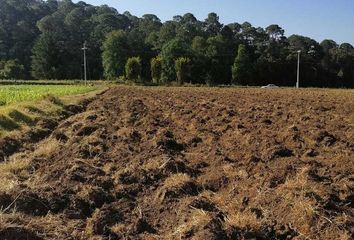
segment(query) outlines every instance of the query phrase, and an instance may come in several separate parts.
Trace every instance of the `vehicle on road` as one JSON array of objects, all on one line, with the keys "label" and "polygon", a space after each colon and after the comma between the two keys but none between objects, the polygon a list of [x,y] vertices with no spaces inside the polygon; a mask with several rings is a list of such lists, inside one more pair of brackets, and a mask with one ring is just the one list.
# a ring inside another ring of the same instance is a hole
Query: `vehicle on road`
[{"label": "vehicle on road", "polygon": [[263,89],[274,88],[279,88],[279,87],[273,84],[269,84],[265,86],[260,87]]}]

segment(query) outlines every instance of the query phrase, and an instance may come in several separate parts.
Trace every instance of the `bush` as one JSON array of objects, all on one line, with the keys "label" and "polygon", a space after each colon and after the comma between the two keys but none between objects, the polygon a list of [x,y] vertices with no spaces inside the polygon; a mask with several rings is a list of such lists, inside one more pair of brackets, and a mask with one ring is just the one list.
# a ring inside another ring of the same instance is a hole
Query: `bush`
[{"label": "bush", "polygon": [[151,59],[151,75],[153,83],[158,84],[160,84],[162,79],[162,61],[160,57],[156,57],[156,58]]},{"label": "bush", "polygon": [[187,82],[190,77],[190,68],[191,70],[190,63],[190,59],[188,58],[180,57],[182,58],[178,58],[175,62],[175,69],[177,77],[177,82],[180,84],[184,84],[182,83]]},{"label": "bush", "polygon": [[24,79],[24,66],[20,64],[19,63],[17,60],[10,60],[8,61],[1,61],[0,64],[0,79]]},{"label": "bush", "polygon": [[126,76],[128,80],[131,80],[135,82],[139,82],[141,78],[142,65],[141,64],[141,58],[139,57],[133,57],[128,59],[126,64],[125,67]]}]

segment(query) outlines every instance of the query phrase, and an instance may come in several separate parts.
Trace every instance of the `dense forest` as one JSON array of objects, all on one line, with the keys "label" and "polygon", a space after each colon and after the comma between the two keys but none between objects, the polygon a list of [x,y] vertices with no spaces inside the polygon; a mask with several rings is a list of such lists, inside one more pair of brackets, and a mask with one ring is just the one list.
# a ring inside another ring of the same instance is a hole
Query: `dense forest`
[{"label": "dense forest", "polygon": [[168,83],[172,81],[214,85],[225,84],[260,85],[271,83],[283,86],[294,86],[296,77],[297,51],[301,49],[301,72],[302,86],[335,87],[354,87],[354,47],[348,43],[339,44],[331,40],[325,40],[320,43],[308,37],[297,35],[286,37],[282,28],[275,24],[264,28],[252,26],[249,22],[224,24],[220,23],[218,15],[211,12],[204,21],[198,20],[190,13],[180,16],[175,16],[172,20],[163,22],[155,15],[147,14],[139,18],[127,12],[121,13],[107,5],[93,6],[82,2],[74,3],[70,0],[50,0],[46,1],[36,0],[0,0],[0,79],[83,79],[83,42],[87,44],[88,74],[89,79],[114,79],[126,77],[132,80],[160,83]]}]

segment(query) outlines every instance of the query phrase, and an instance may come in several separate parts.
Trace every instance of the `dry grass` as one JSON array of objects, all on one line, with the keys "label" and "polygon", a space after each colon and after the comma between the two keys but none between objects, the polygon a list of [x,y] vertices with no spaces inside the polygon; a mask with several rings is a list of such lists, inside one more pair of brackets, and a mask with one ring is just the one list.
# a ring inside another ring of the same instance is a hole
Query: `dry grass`
[{"label": "dry grass", "polygon": [[321,196],[325,197],[330,195],[326,192],[326,188],[321,184],[317,184],[309,179],[309,175],[310,167],[304,167],[298,171],[298,174],[293,178],[289,179],[280,187],[276,193],[281,201],[280,206],[287,210],[288,214],[284,220],[288,222],[292,227],[295,230],[305,239],[350,239],[350,234],[341,227],[347,220],[347,215],[341,215],[336,217],[326,214],[322,206],[318,201],[315,196]]},{"label": "dry grass", "polygon": [[168,239],[183,239],[183,235],[184,237],[188,232],[193,231],[197,231],[204,227],[205,226],[212,220],[212,216],[208,213],[202,210],[197,209],[193,209],[190,214],[188,218],[188,221],[183,224],[176,227],[172,232]]},{"label": "dry grass", "polygon": [[[28,171],[31,165],[31,161],[28,155],[25,155],[20,153],[14,155],[10,157],[8,161],[0,163],[0,192],[8,192],[12,189],[16,187],[21,182],[20,179],[26,179],[29,175]],[[59,142],[54,139],[50,139],[43,141],[46,143],[39,146],[34,152],[30,154],[33,157],[43,157],[47,156],[53,152],[59,146]]]},{"label": "dry grass", "polygon": [[[89,112],[78,115],[59,125],[55,131],[65,133],[69,141],[46,140],[38,144],[29,144],[28,156],[23,159],[31,159],[36,171],[28,178],[13,179],[12,185],[22,181],[19,187],[11,191],[11,201],[23,190],[41,200],[48,200],[50,207],[64,200],[63,204],[53,217],[46,216],[42,218],[27,212],[20,200],[0,216],[0,228],[12,224],[36,230],[45,239],[108,239],[115,234],[124,239],[159,239],[155,234],[162,239],[263,239],[350,239],[353,219],[350,206],[352,194],[351,133],[352,127],[347,125],[346,118],[352,113],[342,107],[344,97],[314,95],[309,91],[299,92],[283,90],[269,92],[245,89],[241,91],[213,89],[197,92],[193,89],[152,89],[124,87],[109,91],[88,106]],[[158,146],[167,131],[171,131],[177,141],[185,146],[183,150],[173,151]],[[336,141],[329,148],[324,141],[317,140],[321,129],[336,137]],[[279,144],[294,152],[292,156],[269,157]],[[78,138],[78,132],[84,127],[93,125],[103,129],[82,138]],[[99,149],[94,157],[81,155],[81,151],[88,145],[100,147],[105,144],[105,150]],[[84,210],[86,204],[93,208],[77,223],[69,219]],[[6,171],[10,180],[14,173],[27,173],[14,163],[13,170],[9,165]],[[147,113],[135,109],[136,100],[141,100],[146,107]],[[7,216],[16,208],[24,214],[21,219],[18,212],[12,217]],[[140,141],[132,141],[134,132],[138,132]],[[312,148],[318,156],[311,156],[307,153]],[[135,123],[130,120],[135,113],[139,114]],[[10,200],[4,198],[5,209]],[[302,116],[310,116],[307,120],[301,121]],[[273,124],[264,123],[269,117]],[[203,140],[194,144],[197,137]],[[97,114],[97,119],[88,117]],[[45,208],[40,214],[48,213]],[[57,137],[54,133],[49,139]]]},{"label": "dry grass", "polygon": [[119,235],[121,235],[128,231],[127,228],[127,226],[123,224],[115,224],[115,225],[110,228],[110,229],[112,232],[113,233]]},{"label": "dry grass", "polygon": [[143,166],[144,168],[144,170],[150,171],[159,170],[157,169],[162,169],[171,159],[167,157],[158,156],[150,159],[149,159],[147,163]]},{"label": "dry grass", "polygon": [[163,189],[167,190],[178,189],[182,188],[184,185],[192,181],[191,177],[188,175],[184,173],[178,173],[170,176],[165,180],[163,185]]},{"label": "dry grass", "polygon": [[0,192],[8,192],[19,184],[19,176],[26,174],[25,171],[29,166],[30,164],[30,160],[26,159],[16,158],[14,158],[6,162],[0,163]]},{"label": "dry grass", "polygon": [[246,212],[239,212],[229,213],[226,218],[225,223],[225,228],[226,230],[231,229],[234,227],[242,228],[243,229],[247,229],[260,230],[262,226],[262,221],[258,220],[255,214],[249,211],[244,211]]},{"label": "dry grass", "polygon": [[60,142],[57,140],[53,138],[49,138],[43,142],[41,142],[45,144],[41,144],[32,154],[37,157],[42,157],[47,156],[54,152],[60,145]]},{"label": "dry grass", "polygon": [[[71,220],[65,219],[64,215],[57,216],[50,214],[44,217],[29,217],[23,214],[16,212],[13,212],[5,214],[0,212],[0,235],[5,232],[11,229],[16,229],[16,233],[12,233],[11,239],[31,239],[35,237],[39,237],[45,239],[67,239],[71,237],[78,238],[81,232],[80,225],[78,220]],[[62,227],[64,223],[67,224],[65,228]]]},{"label": "dry grass", "polygon": [[155,202],[160,203],[162,203],[164,200],[167,192],[178,192],[182,190],[183,191],[184,186],[185,186],[193,181],[189,175],[182,173],[177,173],[179,174],[174,174],[170,176],[164,181],[163,185],[159,191],[157,193],[155,198]]}]

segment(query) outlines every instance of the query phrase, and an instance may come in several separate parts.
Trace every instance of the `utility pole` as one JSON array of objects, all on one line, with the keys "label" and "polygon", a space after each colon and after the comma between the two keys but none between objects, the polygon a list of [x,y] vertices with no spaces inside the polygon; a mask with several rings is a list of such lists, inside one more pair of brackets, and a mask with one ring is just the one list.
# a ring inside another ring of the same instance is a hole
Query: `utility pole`
[{"label": "utility pole", "polygon": [[87,85],[87,68],[86,55],[87,46],[86,48],[86,42],[85,40],[82,50],[83,50],[84,58],[84,77],[85,85]]},{"label": "utility pole", "polygon": [[297,72],[297,77],[296,88],[299,88],[300,86],[300,60],[301,50],[299,50],[297,51],[298,55],[298,59]]}]

